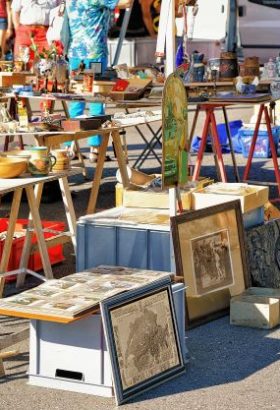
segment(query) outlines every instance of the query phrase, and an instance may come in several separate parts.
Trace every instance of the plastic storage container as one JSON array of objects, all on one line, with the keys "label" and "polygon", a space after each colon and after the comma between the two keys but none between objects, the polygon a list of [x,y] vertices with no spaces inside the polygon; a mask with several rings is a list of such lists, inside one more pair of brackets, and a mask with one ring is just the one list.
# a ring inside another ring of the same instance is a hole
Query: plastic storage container
[{"label": "plastic storage container", "polygon": [[[258,137],[256,143],[253,158],[267,158],[271,157],[271,153],[268,136],[267,129],[262,129],[264,130],[259,130]],[[244,128],[244,127],[239,130],[239,139],[241,144],[243,157],[247,158],[248,157],[252,139],[254,132],[254,128]],[[272,126],[272,133],[276,150],[277,151],[279,140],[280,131],[280,127],[276,126]]]},{"label": "plastic storage container", "polygon": [[[118,207],[92,215],[88,215],[79,219],[77,225],[77,272],[81,271],[88,268],[95,267],[101,264],[126,266],[144,269],[167,271],[171,270],[170,245],[170,236],[169,217],[168,210],[163,211],[158,209],[146,209]],[[148,223],[148,213],[154,216],[154,220],[163,221],[164,218],[168,223]]]},{"label": "plastic storage container", "polygon": [[[10,258],[7,271],[18,269],[22,252],[24,241],[24,236],[15,238],[13,240]],[[55,264],[64,261],[63,249],[63,245],[57,245],[52,247],[48,248],[49,255],[51,264]],[[42,269],[42,264],[41,257],[39,252],[35,252],[34,254],[30,255],[28,266],[28,268],[34,271],[38,271]],[[42,225],[44,229],[48,229],[52,231],[64,232],[65,227],[65,223],[58,221],[42,221]],[[26,219],[18,219],[16,225],[15,231],[22,232],[27,228],[28,220]],[[7,229],[9,220],[5,218],[0,218],[0,233],[4,233]],[[53,232],[44,232],[44,237],[47,238],[54,236],[56,234]],[[4,243],[4,239],[0,241],[0,257],[3,252]],[[36,236],[37,235],[33,234],[32,242],[36,244]],[[10,276],[10,280],[14,277]]]}]

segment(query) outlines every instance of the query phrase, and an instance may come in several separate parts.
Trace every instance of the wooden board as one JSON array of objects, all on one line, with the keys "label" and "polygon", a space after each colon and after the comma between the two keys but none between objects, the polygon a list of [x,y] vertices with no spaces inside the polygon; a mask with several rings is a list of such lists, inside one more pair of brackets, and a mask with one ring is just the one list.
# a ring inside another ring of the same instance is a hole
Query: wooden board
[{"label": "wooden board", "polygon": [[218,102],[239,103],[254,103],[267,102],[271,101],[271,95],[267,93],[263,93],[261,94],[246,94],[234,95],[226,96],[228,95],[220,96],[213,96],[209,97],[209,101],[214,102]]}]

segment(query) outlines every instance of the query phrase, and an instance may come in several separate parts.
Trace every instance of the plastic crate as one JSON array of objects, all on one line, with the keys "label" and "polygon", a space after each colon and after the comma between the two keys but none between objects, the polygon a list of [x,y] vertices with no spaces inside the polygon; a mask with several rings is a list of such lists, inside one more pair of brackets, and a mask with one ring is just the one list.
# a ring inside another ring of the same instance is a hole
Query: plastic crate
[{"label": "plastic crate", "polygon": [[[22,252],[24,241],[24,236],[22,237],[13,239],[11,253],[8,265],[7,271],[18,269]],[[51,264],[55,264],[61,262],[65,259],[63,253],[63,245],[55,245],[55,246],[48,248],[48,252]],[[28,268],[34,271],[39,271],[43,267],[39,251],[29,256]],[[42,221],[42,225],[44,229],[48,229],[60,232],[63,232],[65,229],[65,223],[58,221]],[[25,231],[27,227],[28,221],[27,219],[18,219],[16,225],[15,232]],[[5,218],[0,218],[0,233],[6,231],[8,227],[9,220]],[[49,238],[55,236],[55,233],[49,232],[44,232],[44,237]],[[0,240],[0,257],[2,256],[4,244],[4,240]],[[32,244],[37,242],[36,235],[34,232],[32,239]],[[14,280],[14,276],[12,275],[8,277],[8,281]]]},{"label": "plastic crate", "polygon": [[[267,130],[259,130],[257,139],[253,156],[255,158],[267,158],[271,157],[271,153],[268,136]],[[245,158],[248,157],[254,131],[254,129],[246,128],[241,128],[238,134],[242,149],[242,153]],[[276,150],[277,151],[279,140],[280,131],[280,127],[276,126],[272,126],[272,133]]]}]

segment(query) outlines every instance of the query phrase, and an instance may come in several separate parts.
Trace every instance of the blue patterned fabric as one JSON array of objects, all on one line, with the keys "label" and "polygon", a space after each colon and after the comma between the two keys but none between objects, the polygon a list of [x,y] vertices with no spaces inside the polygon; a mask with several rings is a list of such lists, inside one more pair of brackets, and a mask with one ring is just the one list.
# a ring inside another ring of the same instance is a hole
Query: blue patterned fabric
[{"label": "blue patterned fabric", "polygon": [[108,55],[107,38],[109,27],[111,10],[114,9],[118,1],[116,0],[67,0],[66,4],[69,21],[70,31],[70,43],[67,56],[77,58],[91,58],[97,60],[101,59]]}]

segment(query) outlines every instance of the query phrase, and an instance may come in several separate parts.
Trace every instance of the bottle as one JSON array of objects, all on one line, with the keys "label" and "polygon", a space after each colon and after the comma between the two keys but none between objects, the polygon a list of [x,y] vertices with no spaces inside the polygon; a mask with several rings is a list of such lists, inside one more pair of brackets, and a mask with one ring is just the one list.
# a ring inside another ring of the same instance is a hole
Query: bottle
[{"label": "bottle", "polygon": [[19,124],[21,128],[28,128],[28,116],[27,109],[22,100],[20,100],[17,102],[18,118]]}]

